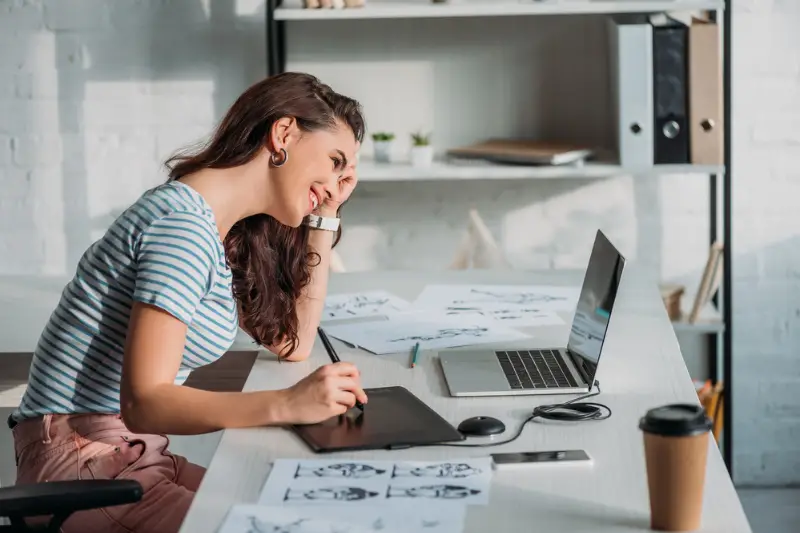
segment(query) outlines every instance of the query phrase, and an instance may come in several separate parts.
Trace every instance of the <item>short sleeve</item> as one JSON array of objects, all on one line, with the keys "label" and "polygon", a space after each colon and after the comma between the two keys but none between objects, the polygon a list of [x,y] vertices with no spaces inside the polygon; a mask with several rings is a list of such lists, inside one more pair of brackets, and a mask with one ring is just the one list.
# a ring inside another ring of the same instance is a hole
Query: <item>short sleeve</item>
[{"label": "short sleeve", "polygon": [[211,288],[217,263],[217,239],[211,222],[199,214],[178,211],[153,222],[141,236],[137,244],[135,255],[137,271],[134,300],[153,305],[163,309],[188,325],[191,321],[200,302]]}]

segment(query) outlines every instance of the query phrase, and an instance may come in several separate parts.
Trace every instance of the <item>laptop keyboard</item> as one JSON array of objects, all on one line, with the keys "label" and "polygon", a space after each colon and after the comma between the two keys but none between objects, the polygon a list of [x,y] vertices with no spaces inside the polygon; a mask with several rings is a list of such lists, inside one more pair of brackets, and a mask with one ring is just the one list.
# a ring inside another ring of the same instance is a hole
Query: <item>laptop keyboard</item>
[{"label": "laptop keyboard", "polygon": [[531,350],[529,351],[497,351],[495,354],[512,389],[541,389],[578,387],[571,373],[564,366],[561,355],[553,350]]}]

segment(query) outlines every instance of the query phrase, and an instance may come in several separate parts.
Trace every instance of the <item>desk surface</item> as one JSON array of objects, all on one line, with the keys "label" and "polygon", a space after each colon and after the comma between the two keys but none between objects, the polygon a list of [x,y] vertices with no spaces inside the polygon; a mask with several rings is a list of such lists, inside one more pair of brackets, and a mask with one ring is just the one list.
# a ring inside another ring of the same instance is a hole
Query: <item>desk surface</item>
[{"label": "desk surface", "polygon": [[[508,451],[586,449],[594,459],[593,467],[533,468],[526,474],[510,471],[494,473],[489,505],[469,507],[464,532],[527,532],[534,523],[539,531],[566,532],[616,532],[649,531],[649,507],[641,435],[637,427],[638,418],[650,407],[673,402],[697,402],[697,397],[679,350],[678,343],[655,286],[637,278],[634,264],[628,264],[597,374],[603,393],[596,399],[614,410],[611,419],[574,425],[529,424],[516,442],[502,446],[459,450],[449,447],[333,454],[325,457],[347,457],[433,460]],[[194,533],[215,532],[232,504],[255,502],[276,458],[301,458],[313,455],[291,431],[275,428],[226,430],[181,530]],[[507,437],[536,405],[553,402],[554,397],[450,398],[434,352],[422,352],[415,370],[408,367],[409,355],[377,356],[348,347],[334,339],[341,358],[359,366],[364,387],[404,385],[454,425],[473,415],[497,416],[507,424]],[[397,272],[333,274],[329,293],[383,288],[412,301],[427,283],[492,283],[580,285],[581,273],[546,272],[542,273],[473,271],[425,273]],[[702,532],[736,533],[752,532],[715,442],[710,441]],[[274,389],[288,387],[328,360],[319,342],[308,360],[301,363],[279,363],[265,353],[255,363],[244,390]],[[563,345],[567,340],[567,325],[530,329],[534,337],[525,346]],[[568,325],[572,315],[562,315]]]}]

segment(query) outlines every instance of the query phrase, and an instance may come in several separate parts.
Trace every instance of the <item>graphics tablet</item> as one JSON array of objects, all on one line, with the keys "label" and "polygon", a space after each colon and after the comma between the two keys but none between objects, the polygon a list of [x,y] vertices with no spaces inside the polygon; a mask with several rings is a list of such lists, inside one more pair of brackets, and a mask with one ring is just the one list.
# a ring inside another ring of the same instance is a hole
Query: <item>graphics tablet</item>
[{"label": "graphics tablet", "polygon": [[404,387],[395,387],[364,389],[369,399],[363,412],[354,409],[347,414],[331,418],[318,424],[306,425],[293,425],[292,429],[299,435],[314,452],[319,453],[354,450],[387,449],[397,449],[415,445],[464,440],[464,436],[449,423]]}]

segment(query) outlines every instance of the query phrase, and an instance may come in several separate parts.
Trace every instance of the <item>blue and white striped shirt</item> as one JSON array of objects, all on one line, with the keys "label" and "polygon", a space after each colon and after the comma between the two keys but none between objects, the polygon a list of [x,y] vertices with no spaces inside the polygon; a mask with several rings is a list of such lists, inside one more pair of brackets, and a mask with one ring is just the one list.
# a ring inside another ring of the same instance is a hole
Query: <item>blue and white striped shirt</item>
[{"label": "blue and white striped shirt", "polygon": [[160,307],[188,325],[187,336],[181,365],[175,383],[182,384],[193,369],[216,361],[231,347],[238,329],[237,308],[232,294],[231,277],[213,213],[199,192],[180,182],[172,181],[147,191],[113,223],[104,236],[90,247],[81,258],[74,277],[63,290],[60,301],[45,327],[34,353],[27,390],[13,416],[16,420],[48,414],[95,413],[120,413],[120,387],[124,348],[131,307],[136,300]]}]

